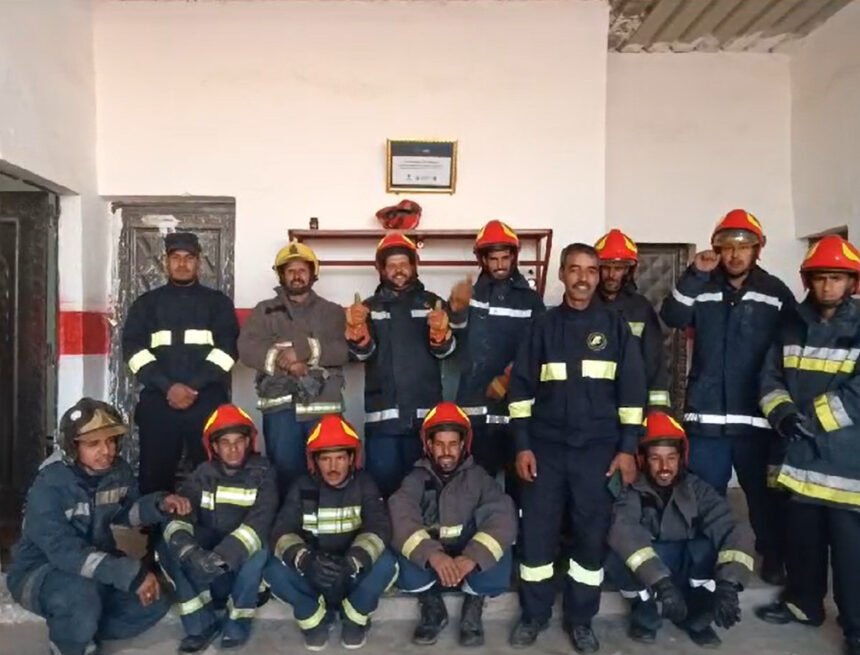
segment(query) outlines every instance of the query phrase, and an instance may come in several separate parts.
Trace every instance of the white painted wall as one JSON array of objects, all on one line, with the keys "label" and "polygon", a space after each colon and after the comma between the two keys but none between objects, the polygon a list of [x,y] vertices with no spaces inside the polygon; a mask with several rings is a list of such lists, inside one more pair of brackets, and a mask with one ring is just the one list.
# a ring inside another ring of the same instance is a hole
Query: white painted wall
[{"label": "white painted wall", "polygon": [[768,238],[761,264],[798,292],[800,285],[797,272],[804,248],[795,238],[791,188],[791,143],[789,63],[787,55],[730,53],[692,54],[610,54],[608,68],[607,139],[607,224],[626,230],[639,241],[695,243],[700,250],[706,248],[716,221],[729,210],[740,206],[753,212],[763,224]]},{"label": "white painted wall", "polygon": [[860,3],[854,2],[847,6],[793,49],[791,63],[793,190],[799,235],[807,235],[845,225],[849,226],[849,237],[856,242],[860,235],[860,104]]}]

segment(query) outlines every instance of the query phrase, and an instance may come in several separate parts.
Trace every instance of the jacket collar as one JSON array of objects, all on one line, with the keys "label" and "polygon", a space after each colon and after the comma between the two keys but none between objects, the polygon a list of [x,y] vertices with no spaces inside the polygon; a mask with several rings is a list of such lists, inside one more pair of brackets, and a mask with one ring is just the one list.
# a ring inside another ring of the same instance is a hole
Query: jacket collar
[{"label": "jacket collar", "polygon": [[298,306],[307,307],[311,306],[315,303],[318,296],[313,289],[309,290],[307,299],[303,302],[297,303],[291,300],[285,290],[280,284],[274,288],[274,290],[277,296],[282,302],[290,306]]},{"label": "jacket collar", "polygon": [[526,279],[521,273],[517,267],[514,267],[511,275],[504,280],[497,281],[492,276],[482,269],[474,285],[474,290],[482,292],[488,290],[492,287],[497,286],[509,286],[514,289],[532,289]]},{"label": "jacket collar", "polygon": [[425,288],[420,279],[416,278],[414,282],[407,288],[402,291],[396,291],[381,283],[376,287],[375,294],[387,301],[395,301],[402,298],[408,298],[416,294],[423,292]]},{"label": "jacket collar", "polygon": [[455,478],[463,474],[476,466],[472,455],[468,455],[452,473],[444,480],[439,476],[429,458],[425,456],[418,460],[415,464],[415,468],[420,468],[426,470],[439,484],[443,486]]},{"label": "jacket collar", "polygon": [[[695,495],[688,481],[687,473],[684,478],[675,485],[668,504],[674,504],[684,517],[690,524],[697,513]],[[658,506],[663,507],[661,496],[653,487],[644,472],[640,472],[637,478],[631,486],[634,490],[642,495],[647,495],[655,498]]]},{"label": "jacket collar", "polygon": [[[847,335],[852,336],[856,333],[858,322],[860,322],[860,307],[857,300],[849,297],[842,302],[837,309],[833,317],[829,322]],[[797,307],[798,313],[805,323],[809,325],[819,324],[823,322],[816,306],[809,293],[806,297]]]}]

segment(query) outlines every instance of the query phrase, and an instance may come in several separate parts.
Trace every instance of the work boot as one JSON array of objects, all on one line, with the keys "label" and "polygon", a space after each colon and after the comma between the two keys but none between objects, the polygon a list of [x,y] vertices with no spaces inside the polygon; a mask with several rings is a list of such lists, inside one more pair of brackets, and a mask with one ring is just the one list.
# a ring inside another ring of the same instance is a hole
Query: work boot
[{"label": "work boot", "polygon": [[482,615],[484,603],[484,597],[478,595],[464,594],[460,620],[459,645],[465,647],[476,647],[484,644],[484,632],[482,622]]},{"label": "work boot", "polygon": [[269,587],[265,587],[265,588],[259,591],[257,596],[256,607],[260,608],[268,603],[272,596],[271,591]]},{"label": "work boot", "polygon": [[658,607],[655,599],[652,597],[645,600],[637,598],[632,601],[630,615],[630,626],[628,630],[628,635],[631,639],[640,643],[650,644],[655,642],[657,631],[661,624],[661,620]]},{"label": "work boot", "polygon": [[759,607],[754,610],[755,615],[760,619],[768,623],[781,625],[796,622],[806,625],[820,626],[824,620],[814,621],[807,618],[803,618],[791,610],[786,602],[782,601],[777,601],[768,605]]},{"label": "work boot", "polygon": [[657,632],[640,625],[633,623],[629,626],[628,633],[630,639],[639,643],[648,644],[655,644]]},{"label": "work boot", "polygon": [[580,653],[593,653],[599,651],[599,642],[590,625],[584,624],[574,624],[568,628],[568,634],[575,650]]},{"label": "work boot", "polygon": [[692,641],[697,645],[703,648],[711,649],[718,648],[722,643],[719,637],[712,627],[709,626],[703,629],[697,630],[689,629],[687,632]]},{"label": "work boot", "polygon": [[364,646],[366,642],[366,637],[370,624],[362,625],[355,622],[348,618],[342,618],[341,639],[341,643],[344,648],[349,649],[358,649]]},{"label": "work boot", "polygon": [[534,644],[537,638],[538,634],[547,628],[549,624],[548,620],[542,622],[521,617],[511,633],[509,639],[509,644],[515,648],[525,648]]},{"label": "work boot", "polygon": [[235,620],[227,620],[223,626],[223,632],[221,640],[221,648],[224,649],[238,648],[244,645],[248,640],[250,636],[250,623],[244,621],[240,622]]},{"label": "work boot", "polygon": [[221,631],[221,624],[216,621],[210,625],[208,629],[199,635],[188,635],[181,640],[177,650],[182,653],[196,653],[204,650],[214,641]]},{"label": "work boot", "polygon": [[333,616],[328,613],[320,624],[313,628],[302,630],[305,648],[312,651],[320,651],[324,649],[328,642],[329,638],[329,634],[333,625]]},{"label": "work boot", "polygon": [[418,595],[420,614],[419,622],[413,633],[412,642],[418,645],[431,645],[436,643],[439,635],[448,623],[448,614],[440,591],[435,587]]},{"label": "work boot", "polygon": [[784,586],[786,583],[786,571],[784,563],[782,559],[771,556],[767,556],[763,558],[760,573],[761,579],[768,584],[775,586]]}]

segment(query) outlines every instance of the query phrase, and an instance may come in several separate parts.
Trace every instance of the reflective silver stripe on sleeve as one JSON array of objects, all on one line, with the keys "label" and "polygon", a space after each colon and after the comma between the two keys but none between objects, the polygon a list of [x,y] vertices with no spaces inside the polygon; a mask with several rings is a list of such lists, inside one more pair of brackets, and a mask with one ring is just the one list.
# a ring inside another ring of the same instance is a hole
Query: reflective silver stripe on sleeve
[{"label": "reflective silver stripe on sleeve", "polygon": [[80,570],[80,576],[87,578],[93,578],[98,567],[107,556],[108,558],[108,553],[100,551],[96,551],[87,555]]}]

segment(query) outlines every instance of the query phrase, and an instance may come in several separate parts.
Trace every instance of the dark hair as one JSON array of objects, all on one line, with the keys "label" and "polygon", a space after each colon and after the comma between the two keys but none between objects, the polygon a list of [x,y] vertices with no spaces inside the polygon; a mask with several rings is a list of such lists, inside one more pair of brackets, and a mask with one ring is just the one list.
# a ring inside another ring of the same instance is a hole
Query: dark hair
[{"label": "dark hair", "polygon": [[564,268],[566,260],[569,255],[580,254],[585,254],[590,256],[596,260],[600,260],[598,254],[595,248],[591,245],[580,242],[575,242],[570,244],[569,244],[562,250],[560,258],[560,268]]}]

